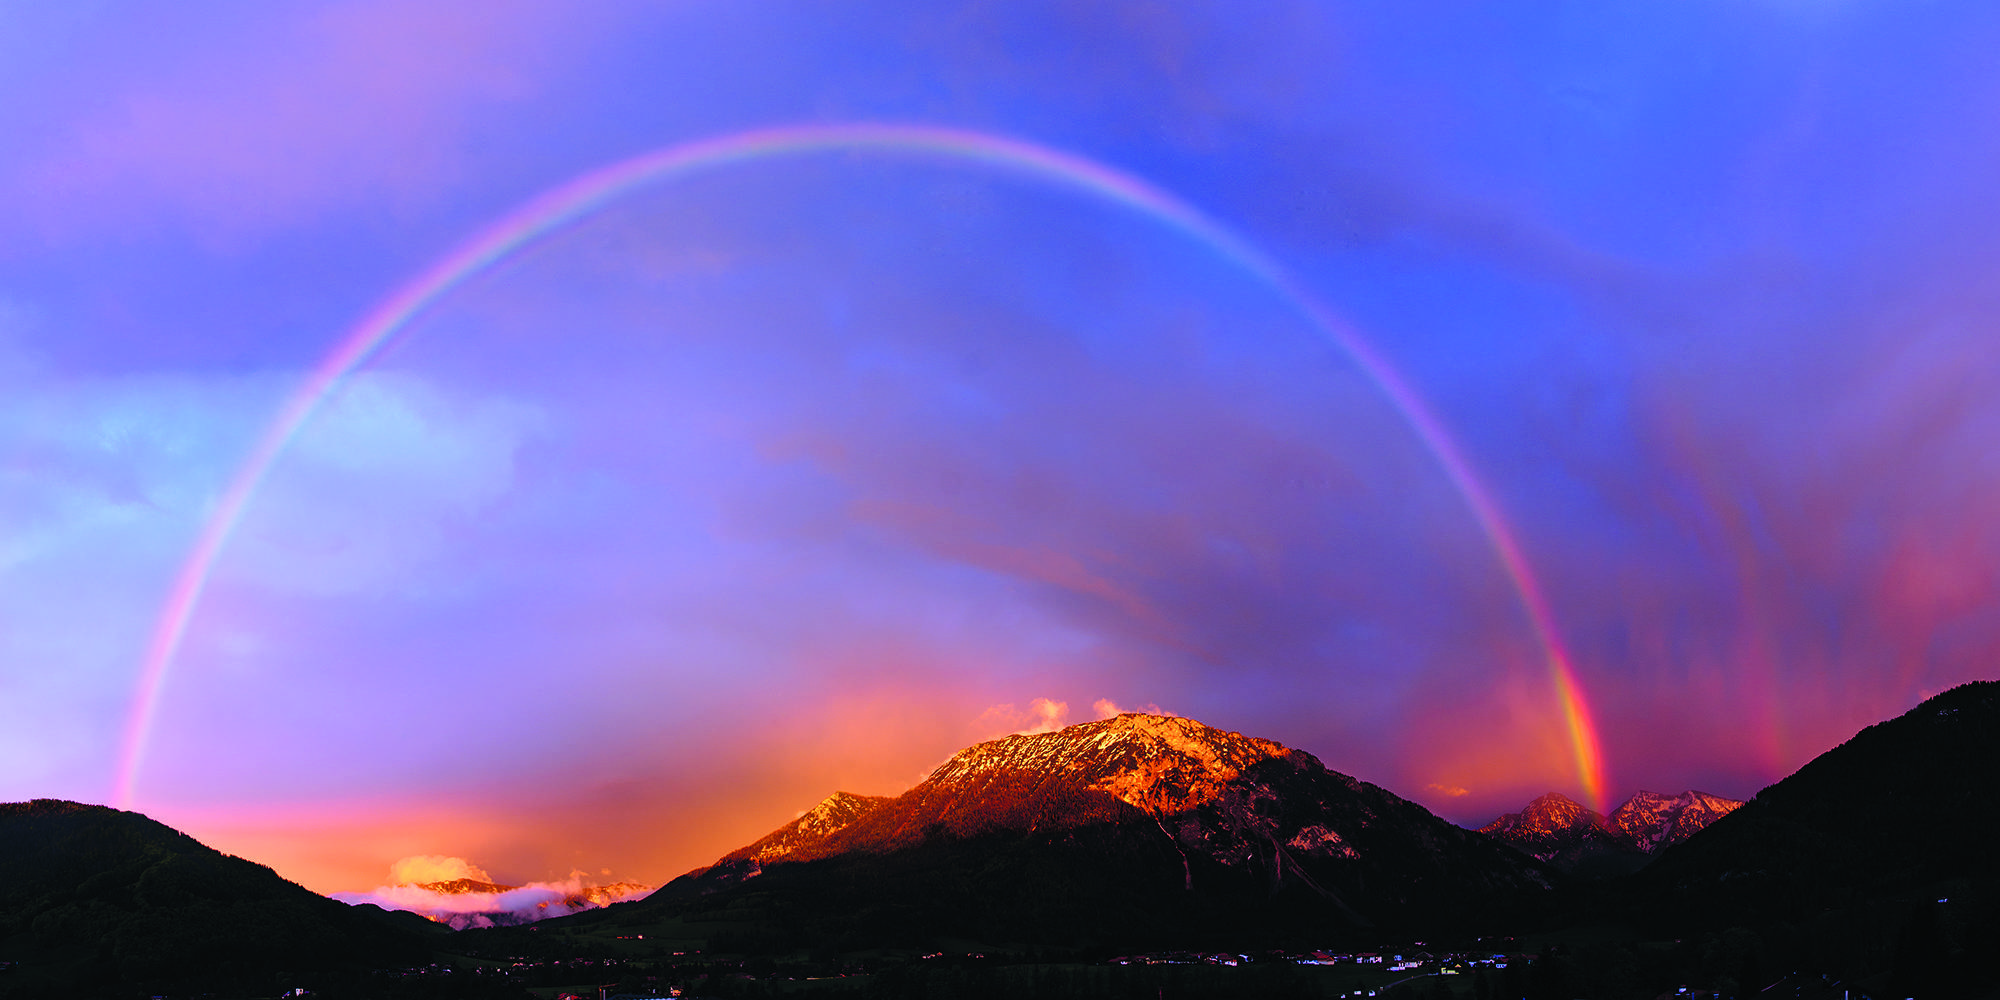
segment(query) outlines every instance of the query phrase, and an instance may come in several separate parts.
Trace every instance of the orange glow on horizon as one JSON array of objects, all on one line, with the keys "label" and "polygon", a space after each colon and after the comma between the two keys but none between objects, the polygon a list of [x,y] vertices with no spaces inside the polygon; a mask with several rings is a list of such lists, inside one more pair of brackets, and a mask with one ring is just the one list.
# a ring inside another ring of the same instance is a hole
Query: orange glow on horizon
[{"label": "orange glow on horizon", "polygon": [[1502,813],[1516,811],[1536,797],[1555,790],[1601,813],[1611,791],[1604,780],[1597,732],[1575,686],[1554,684],[1558,697],[1550,697],[1551,684],[1526,667],[1542,652],[1525,646],[1494,652],[1508,667],[1494,670],[1483,685],[1441,682],[1420,692],[1417,710],[1408,715],[1410,735],[1403,747],[1403,764],[1385,785],[1393,793],[1414,799],[1455,822],[1479,825]]}]

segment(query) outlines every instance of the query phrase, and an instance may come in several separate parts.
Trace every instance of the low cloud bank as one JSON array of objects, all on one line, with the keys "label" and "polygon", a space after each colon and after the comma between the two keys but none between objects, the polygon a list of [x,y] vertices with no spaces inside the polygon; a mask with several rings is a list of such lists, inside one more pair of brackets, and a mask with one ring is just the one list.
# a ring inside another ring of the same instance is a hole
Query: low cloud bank
[{"label": "low cloud bank", "polygon": [[516,887],[493,883],[485,871],[462,859],[433,855],[406,857],[391,865],[392,884],[379,886],[370,891],[333,893],[332,898],[351,905],[369,904],[411,912],[458,929],[519,925],[645,897],[658,887],[629,882],[597,883],[579,870],[563,881],[537,881]]}]

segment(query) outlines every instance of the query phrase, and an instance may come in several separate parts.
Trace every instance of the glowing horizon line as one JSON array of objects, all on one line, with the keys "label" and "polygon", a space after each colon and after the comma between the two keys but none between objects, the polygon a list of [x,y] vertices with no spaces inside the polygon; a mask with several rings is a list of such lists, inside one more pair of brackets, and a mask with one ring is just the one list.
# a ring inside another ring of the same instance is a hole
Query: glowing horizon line
[{"label": "glowing horizon line", "polygon": [[1158,219],[1211,247],[1278,291],[1376,384],[1446,474],[1492,546],[1547,659],[1579,780],[1593,807],[1603,812],[1602,760],[1594,718],[1534,575],[1508,523],[1439,419],[1385,358],[1289,275],[1274,259],[1185,201],[1131,174],[1080,156],[1016,139],[944,127],[885,124],[835,124],[780,127],[745,131],[671,146],[590,171],[543,193],[477,232],[362,318],[284,403],[220,494],[171,586],[147,647],[124,733],[113,800],[120,809],[130,805],[161,691],[221,549],[275,460],[338,383],[445,293],[520,249],[638,188],[679,176],[774,155],[868,149],[937,153],[1063,182]]}]

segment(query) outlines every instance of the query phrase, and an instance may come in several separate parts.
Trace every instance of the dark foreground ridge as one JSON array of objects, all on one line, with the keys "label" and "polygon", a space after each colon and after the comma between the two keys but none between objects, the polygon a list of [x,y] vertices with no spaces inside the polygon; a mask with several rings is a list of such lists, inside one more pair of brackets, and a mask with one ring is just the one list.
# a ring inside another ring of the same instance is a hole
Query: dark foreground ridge
[{"label": "dark foreground ridge", "polygon": [[1993,839],[2000,826],[2000,682],[1975,682],[1941,693],[1892,720],[1870,726],[1665,854],[1630,880],[1631,919],[1663,931],[1731,927],[1752,929],[1763,944],[1791,962],[1841,970],[1888,996],[1990,996],[2000,992],[1993,955],[2000,955],[2000,858]]},{"label": "dark foreground ridge", "polygon": [[267,867],[215,851],[185,835],[137,813],[58,800],[0,804],[0,962],[13,963],[0,977],[0,996],[118,996],[180,992],[271,995],[300,986],[299,974],[363,970],[385,964],[422,964],[430,954],[428,922],[412,915],[340,904],[287,881]]}]

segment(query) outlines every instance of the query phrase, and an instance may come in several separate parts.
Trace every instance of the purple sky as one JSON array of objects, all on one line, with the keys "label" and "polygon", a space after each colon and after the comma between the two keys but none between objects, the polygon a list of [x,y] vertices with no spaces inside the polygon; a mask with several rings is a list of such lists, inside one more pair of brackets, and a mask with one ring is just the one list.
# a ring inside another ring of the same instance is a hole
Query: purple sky
[{"label": "purple sky", "polygon": [[[112,800],[148,642],[205,522],[282,405],[364,317],[474,234],[541,194],[622,159],[753,129],[883,123],[983,132],[1096,162],[1188,203],[1274,262],[1393,366],[1438,418],[1515,534],[1596,720],[1610,801],[1642,789],[1747,795],[1850,734],[1956,682],[1995,675],[2000,642],[2000,294],[1995,285],[1999,11],[1985,4],[1786,0],[1658,5],[1129,4],[398,3],[0,4],[0,799]],[[753,158],[636,189],[464,281],[342,381],[277,458],[225,542],[164,681],[132,805],[324,891],[369,888],[402,856],[466,857],[502,880],[561,878],[574,867],[660,881],[752,839],[834,790],[898,792],[957,747],[1043,720],[1033,704],[1152,706],[1286,743],[1470,824],[1552,789],[1584,795],[1545,654],[1488,536],[1392,399],[1271,280],[1211,241],[1063,179],[920,150],[850,149]]]}]

